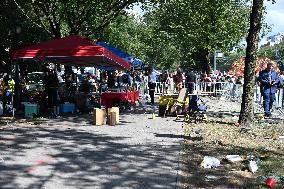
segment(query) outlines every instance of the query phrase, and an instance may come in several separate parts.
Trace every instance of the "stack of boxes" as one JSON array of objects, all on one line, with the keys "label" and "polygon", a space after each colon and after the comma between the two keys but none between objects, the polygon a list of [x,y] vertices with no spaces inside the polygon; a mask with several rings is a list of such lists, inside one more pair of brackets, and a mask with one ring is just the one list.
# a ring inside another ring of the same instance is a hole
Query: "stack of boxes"
[{"label": "stack of boxes", "polygon": [[109,125],[114,126],[119,123],[119,108],[117,107],[111,107],[113,108],[108,108],[107,111],[103,107],[102,109],[96,108],[94,108],[93,113],[93,124],[98,126],[105,125],[107,123]]}]

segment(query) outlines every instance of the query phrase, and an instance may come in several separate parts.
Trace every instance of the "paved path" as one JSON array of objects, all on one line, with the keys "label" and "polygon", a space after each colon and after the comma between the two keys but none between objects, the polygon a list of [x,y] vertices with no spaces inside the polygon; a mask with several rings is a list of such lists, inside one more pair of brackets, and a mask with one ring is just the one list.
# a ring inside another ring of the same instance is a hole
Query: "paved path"
[{"label": "paved path", "polygon": [[121,115],[122,123],[117,126],[92,126],[89,122],[89,118],[82,116],[45,121],[39,125],[36,125],[24,123],[2,128],[0,126],[0,189],[58,189],[109,189],[116,188],[153,189],[157,188],[166,189],[170,189],[177,188],[179,157],[181,147],[183,130],[181,122],[175,122],[173,118],[163,118],[149,119],[150,114],[142,114],[137,115]]}]

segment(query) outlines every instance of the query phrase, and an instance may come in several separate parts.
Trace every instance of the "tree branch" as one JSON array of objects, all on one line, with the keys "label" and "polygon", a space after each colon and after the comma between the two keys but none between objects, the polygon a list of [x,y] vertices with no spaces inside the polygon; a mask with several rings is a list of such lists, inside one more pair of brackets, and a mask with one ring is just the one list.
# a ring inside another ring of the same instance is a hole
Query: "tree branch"
[{"label": "tree branch", "polygon": [[36,23],[33,19],[28,16],[28,15],[24,10],[17,2],[18,1],[14,0],[14,2],[18,8],[28,20],[30,20],[35,26],[39,26],[38,27],[43,29],[50,34],[51,34],[51,32],[45,28],[44,23],[43,25],[41,18],[40,20],[43,26],[40,25]]},{"label": "tree branch", "polygon": [[111,13],[103,18],[104,22],[102,22],[102,24],[96,28],[95,29],[95,33],[96,33],[100,31],[109,25],[111,21],[119,15],[124,8],[133,3],[137,2],[137,0],[128,0],[119,5],[118,6],[117,8],[113,9]]}]

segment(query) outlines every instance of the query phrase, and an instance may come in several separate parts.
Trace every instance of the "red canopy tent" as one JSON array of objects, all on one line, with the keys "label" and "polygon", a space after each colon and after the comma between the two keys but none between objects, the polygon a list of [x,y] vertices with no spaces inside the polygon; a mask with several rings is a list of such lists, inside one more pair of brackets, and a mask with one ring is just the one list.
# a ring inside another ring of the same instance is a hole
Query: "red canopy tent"
[{"label": "red canopy tent", "polygon": [[100,68],[103,67],[103,68],[108,67],[116,69],[131,69],[131,64],[114,54],[105,48],[101,46],[96,45],[93,41],[86,37],[73,35],[74,36],[68,36],[64,38],[56,39],[34,45],[21,49],[12,52],[12,59],[40,59],[48,61],[55,63],[78,66],[88,66]]}]

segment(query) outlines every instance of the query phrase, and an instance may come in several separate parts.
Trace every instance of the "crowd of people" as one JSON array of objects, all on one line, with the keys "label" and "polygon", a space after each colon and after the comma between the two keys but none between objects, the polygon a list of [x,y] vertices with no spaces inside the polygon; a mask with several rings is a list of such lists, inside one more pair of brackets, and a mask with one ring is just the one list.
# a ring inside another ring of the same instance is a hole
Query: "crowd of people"
[{"label": "crowd of people", "polygon": [[184,88],[185,87],[189,89],[189,93],[193,93],[194,87],[196,83],[207,83],[208,86],[212,86],[216,83],[217,83],[228,82],[235,84],[240,84],[241,86],[244,82],[243,77],[239,77],[225,73],[209,74],[204,73],[204,74],[196,72],[192,70],[186,72],[182,72],[179,68],[176,72],[170,73],[167,71],[163,72],[158,78],[156,83],[157,83],[156,93],[160,93],[164,94],[171,93],[176,93],[180,91],[180,89]]},{"label": "crowd of people", "polygon": [[[68,68],[64,70],[64,74],[60,74],[61,72],[54,67],[50,68],[46,67],[43,71],[42,86],[43,91],[36,89],[33,91],[27,91],[32,88],[29,85],[29,78],[27,77],[20,79],[21,101],[29,101],[42,104],[42,107],[47,107],[51,108],[58,105],[59,101],[71,101],[70,96],[74,95],[76,91],[87,94],[93,92],[100,93],[108,91],[114,91],[139,90],[141,94],[149,94],[151,98],[151,103],[154,103],[154,94],[156,93],[160,94],[177,93],[186,86],[192,94],[196,83],[197,82],[217,82],[221,81],[224,82],[229,80],[233,82],[241,82],[239,78],[229,77],[224,74],[213,75],[199,74],[192,70],[188,72],[184,72],[180,69],[174,72],[164,71],[161,73],[150,67],[146,70],[124,71],[119,71],[115,70],[111,71],[101,71],[96,73],[98,74],[85,73],[82,68],[77,76],[72,69]],[[0,78],[0,96],[5,108],[7,103],[11,102],[12,93],[14,92],[14,87],[15,83],[11,75],[7,74],[3,74]]]},{"label": "crowd of people", "polygon": [[[232,86],[238,85],[242,86],[244,82],[243,77],[231,75],[227,73],[216,72],[211,74],[201,73],[196,72],[193,70],[183,71],[179,68],[174,72],[165,71],[159,72],[150,67],[146,70],[124,71],[111,70],[109,71],[100,71],[95,74],[85,73],[83,68],[81,69],[81,73],[76,75],[72,69],[66,69],[63,75],[55,69],[47,69],[44,71],[43,82],[44,90],[41,95],[42,96],[40,101],[46,105],[42,106],[51,108],[58,105],[58,101],[62,100],[66,100],[66,96],[74,95],[76,91],[87,94],[92,92],[99,93],[110,91],[116,91],[139,90],[142,95],[147,94],[150,96],[152,105],[154,102],[154,95],[158,93],[159,95],[178,93],[183,88],[188,88],[188,93],[192,94],[196,89],[196,84],[206,84],[204,88],[207,92],[209,92],[214,89],[221,89],[221,83],[229,83],[233,84]],[[258,78],[258,85],[261,86],[261,94],[264,98],[264,108],[266,116],[270,116],[271,107],[275,99],[275,95],[277,88],[284,86],[284,73],[280,72],[279,74],[274,71],[272,71],[272,75],[269,75],[271,71],[264,71],[260,72]],[[14,90],[15,83],[11,75],[7,74],[2,74],[0,78],[0,96],[3,103],[3,107],[6,107],[6,104],[11,101],[11,97]],[[273,70],[272,68],[272,64],[268,64],[267,69]],[[27,91],[27,88],[23,87],[22,92]],[[21,82],[27,81],[26,79],[22,79]],[[22,101],[28,101],[25,97]],[[268,85],[270,81],[274,83]],[[266,72],[269,72],[268,77]]]}]

